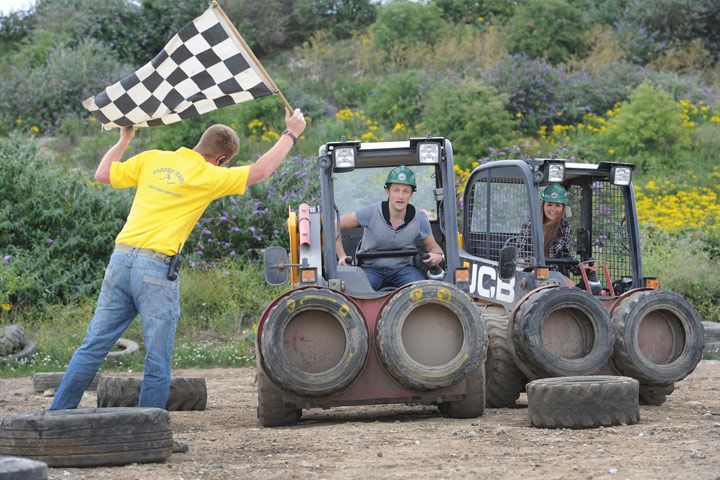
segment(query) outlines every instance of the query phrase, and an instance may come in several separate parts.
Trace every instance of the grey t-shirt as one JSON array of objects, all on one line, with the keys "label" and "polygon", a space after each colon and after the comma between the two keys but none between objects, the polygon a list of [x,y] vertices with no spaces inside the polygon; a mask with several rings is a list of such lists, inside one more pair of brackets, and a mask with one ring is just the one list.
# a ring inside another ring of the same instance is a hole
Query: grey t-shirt
[{"label": "grey t-shirt", "polygon": [[[405,223],[395,230],[389,223],[387,202],[379,202],[379,203],[360,209],[355,212],[357,218],[364,231],[362,241],[362,250],[393,250],[413,247],[417,238],[423,240],[432,233],[430,223],[425,213],[417,210],[412,205],[408,205],[408,211],[405,218]],[[395,268],[412,264],[412,257],[379,258],[363,260],[363,264],[378,267],[388,267]]]}]

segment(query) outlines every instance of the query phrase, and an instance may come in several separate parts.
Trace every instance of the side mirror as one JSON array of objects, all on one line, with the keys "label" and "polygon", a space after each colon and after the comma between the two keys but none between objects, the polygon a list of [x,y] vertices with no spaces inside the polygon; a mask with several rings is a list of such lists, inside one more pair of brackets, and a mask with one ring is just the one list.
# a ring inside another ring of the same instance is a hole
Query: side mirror
[{"label": "side mirror", "polygon": [[509,245],[502,248],[499,253],[499,275],[502,280],[506,281],[514,277],[517,264],[517,251],[516,247],[512,245]]},{"label": "side mirror", "polygon": [[289,266],[288,255],[285,249],[278,246],[270,247],[263,250],[263,263],[266,282],[271,285],[282,285],[287,283],[289,279]]}]

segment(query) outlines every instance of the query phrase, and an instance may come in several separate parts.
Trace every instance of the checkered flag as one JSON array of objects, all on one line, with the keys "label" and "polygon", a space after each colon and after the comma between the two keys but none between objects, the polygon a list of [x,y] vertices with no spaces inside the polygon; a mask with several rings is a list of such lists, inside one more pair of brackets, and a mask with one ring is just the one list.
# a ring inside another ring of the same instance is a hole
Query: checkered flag
[{"label": "checkered flag", "polygon": [[275,93],[289,106],[252,52],[219,6],[214,1],[212,6],[190,24],[177,33],[156,57],[137,71],[83,102],[83,106],[93,114],[106,129],[128,126],[141,127],[169,124],[193,117],[227,106]]}]

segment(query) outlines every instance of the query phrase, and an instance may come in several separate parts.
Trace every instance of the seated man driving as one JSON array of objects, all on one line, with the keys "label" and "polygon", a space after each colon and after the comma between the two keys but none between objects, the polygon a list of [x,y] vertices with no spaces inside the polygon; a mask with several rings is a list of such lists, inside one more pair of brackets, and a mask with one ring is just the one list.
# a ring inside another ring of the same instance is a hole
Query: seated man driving
[{"label": "seated man driving", "polygon": [[[342,241],[341,230],[347,228],[363,226],[362,249],[366,251],[395,250],[414,248],[416,239],[420,238],[429,257],[421,261],[429,267],[433,267],[445,261],[443,251],[434,238],[427,215],[412,205],[410,201],[416,189],[415,175],[411,169],[405,166],[398,166],[389,172],[384,186],[387,200],[360,209],[340,217],[336,241],[337,252],[340,266],[346,265],[346,254]],[[426,278],[413,264],[412,257],[408,256],[397,257],[371,258],[364,260],[361,266],[374,290],[379,290],[384,287],[398,287]]]}]

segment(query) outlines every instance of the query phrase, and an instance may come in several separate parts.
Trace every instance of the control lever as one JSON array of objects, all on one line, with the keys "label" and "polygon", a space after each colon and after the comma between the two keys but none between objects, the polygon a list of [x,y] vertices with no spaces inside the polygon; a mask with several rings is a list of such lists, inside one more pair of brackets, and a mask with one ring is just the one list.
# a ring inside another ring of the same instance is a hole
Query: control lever
[{"label": "control lever", "polygon": [[[427,278],[433,280],[443,280],[445,276],[445,271],[441,268],[439,264],[429,268],[426,274]],[[424,253],[420,255],[421,260],[425,260],[430,257],[430,253]]]}]

